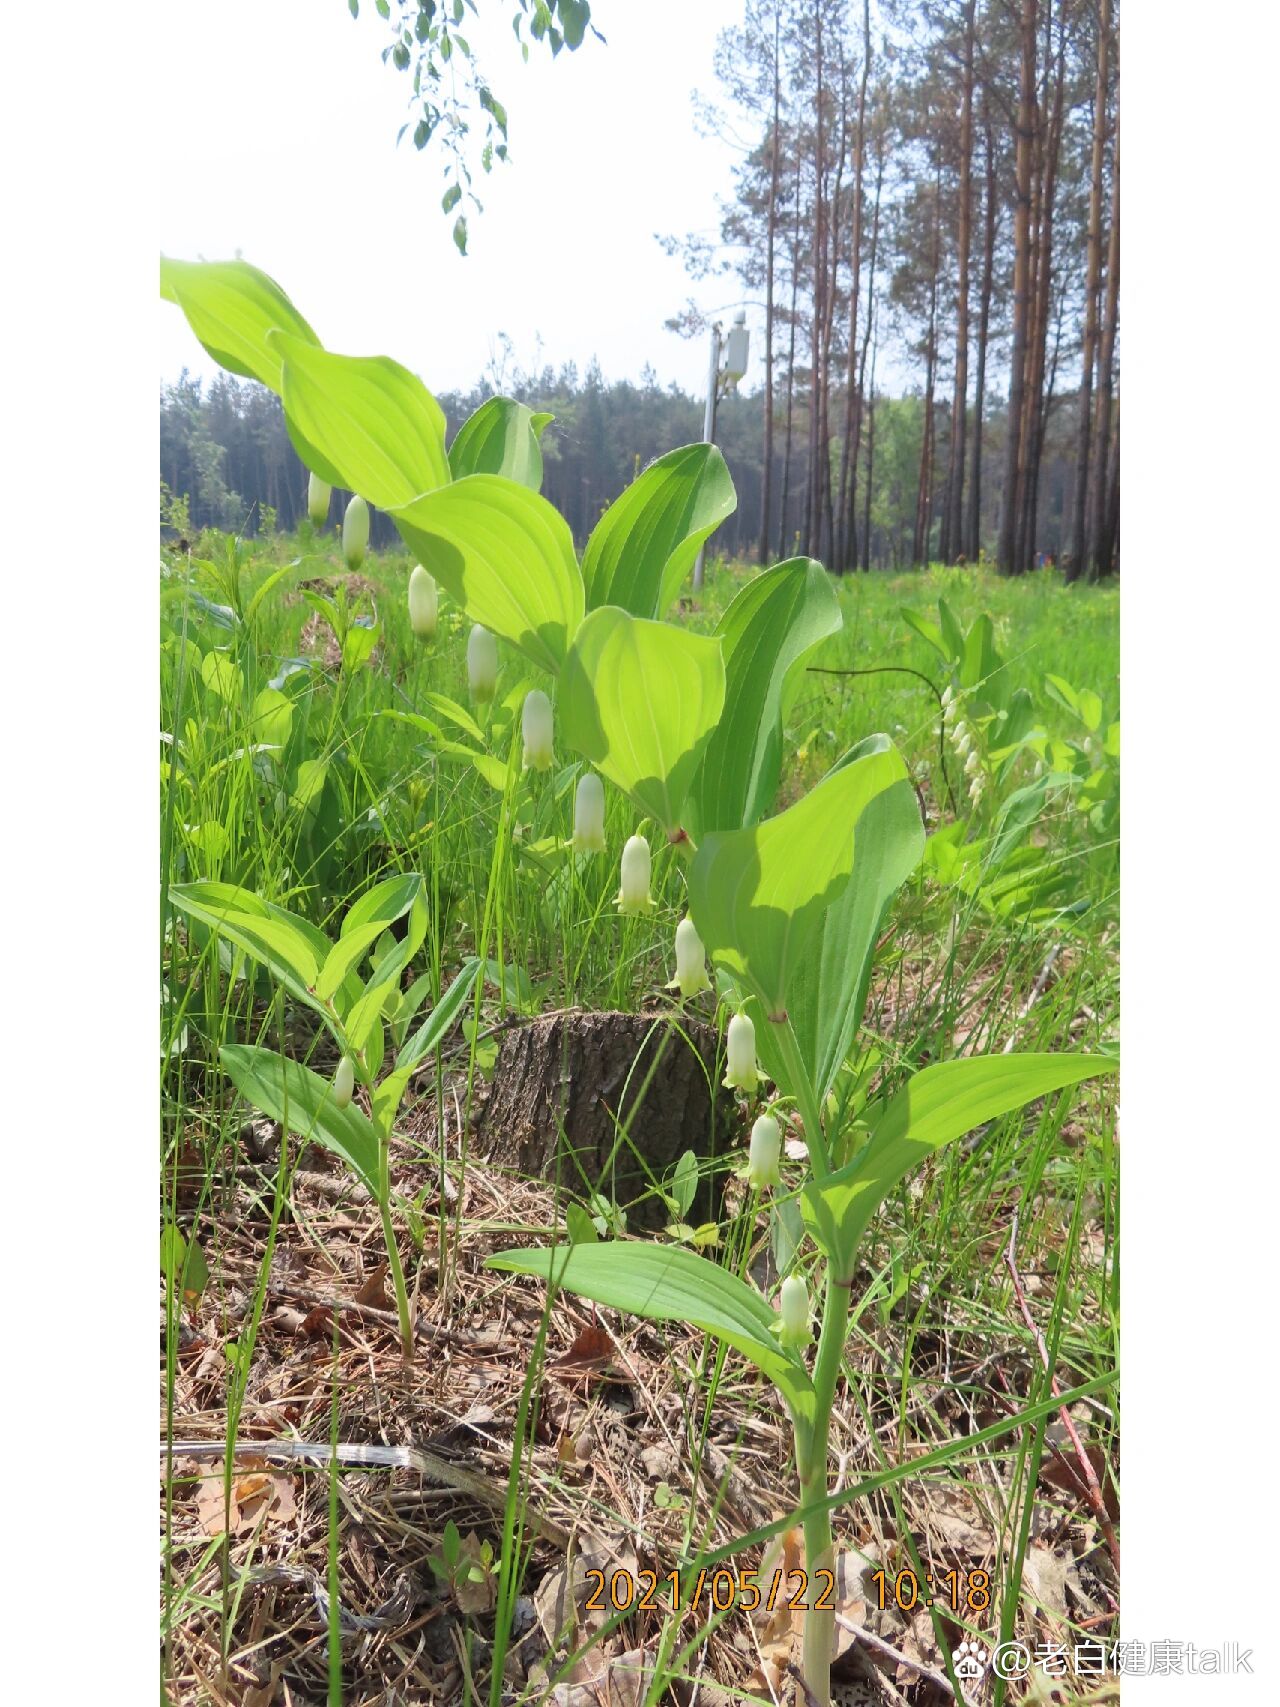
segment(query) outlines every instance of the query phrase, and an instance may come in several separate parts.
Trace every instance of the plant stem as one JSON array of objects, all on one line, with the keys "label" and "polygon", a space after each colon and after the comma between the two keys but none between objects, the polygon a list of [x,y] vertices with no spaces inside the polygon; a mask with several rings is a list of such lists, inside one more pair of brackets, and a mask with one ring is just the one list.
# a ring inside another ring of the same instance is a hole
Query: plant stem
[{"label": "plant stem", "polygon": [[378,1203],[389,1268],[395,1293],[402,1346],[402,1355],[405,1366],[411,1366],[414,1360],[414,1344],[412,1323],[405,1278],[399,1256],[390,1214],[389,1155],[389,1135],[380,1141],[380,1187]]},{"label": "plant stem", "polygon": [[768,1020],[771,1031],[783,1055],[791,1081],[791,1087],[800,1109],[810,1161],[816,1180],[825,1179],[830,1171],[817,1096],[800,1054],[799,1048],[789,1021],[784,1018],[780,1021]]},{"label": "plant stem", "polygon": [[[823,1315],[813,1376],[817,1404],[811,1424],[796,1424],[796,1446],[802,1508],[818,1505],[825,1499],[830,1418],[848,1327],[850,1288],[838,1281],[828,1264]],[[830,1697],[830,1671],[834,1634],[834,1610],[805,1612],[802,1663],[805,1684],[820,1707],[827,1707]],[[806,1567],[812,1598],[821,1596],[816,1572],[834,1570],[834,1553],[829,1510],[821,1509],[803,1519]]]}]

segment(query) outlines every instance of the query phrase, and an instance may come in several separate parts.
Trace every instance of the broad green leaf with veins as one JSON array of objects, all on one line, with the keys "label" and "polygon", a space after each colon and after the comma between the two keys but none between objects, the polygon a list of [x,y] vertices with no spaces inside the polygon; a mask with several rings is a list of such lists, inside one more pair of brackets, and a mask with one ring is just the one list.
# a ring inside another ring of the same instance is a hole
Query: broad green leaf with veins
[{"label": "broad green leaf with veins", "polygon": [[345,1161],[378,1200],[381,1196],[379,1177],[379,1145],[374,1126],[354,1102],[341,1109],[335,1104],[332,1084],[305,1067],[270,1050],[244,1045],[223,1045],[218,1056],[241,1095],[271,1119],[276,1120],[303,1139],[317,1143]]},{"label": "broad green leaf with veins", "polygon": [[737,507],[734,487],[721,453],[715,446],[696,444],[675,449],[652,464],[609,506],[592,532],[583,556],[583,573],[589,609],[614,605],[642,618],[658,618],[673,601],[704,539]]},{"label": "broad green leaf with veins", "polygon": [[847,1284],[852,1279],[859,1240],[884,1196],[915,1166],[958,1137],[1041,1096],[1117,1070],[1112,1056],[1044,1054],[971,1057],[937,1064],[915,1074],[897,1095],[869,1107],[863,1116],[871,1135],[857,1157],[823,1182],[812,1181],[801,1193],[801,1209],[810,1234],[833,1262],[837,1278]]},{"label": "broad green leaf with veins", "polygon": [[784,812],[751,828],[708,835],[702,842],[690,871],[691,917],[711,957],[760,1000],[767,1020],[780,1021],[785,1014],[792,980],[810,947],[824,911],[841,898],[854,866],[856,821],[869,800],[905,775],[902,759],[890,745],[834,772]]},{"label": "broad green leaf with veins", "polygon": [[749,1284],[719,1265],[683,1247],[625,1241],[500,1252],[487,1260],[486,1267],[547,1278],[575,1294],[653,1321],[677,1321],[702,1329],[739,1351],[776,1383],[796,1415],[809,1419],[814,1412],[813,1386],[800,1360],[782,1349],[774,1333],[778,1315]]},{"label": "broad green leaf with veins", "polygon": [[449,461],[454,480],[478,473],[497,474],[516,481],[536,492],[540,490],[543,476],[543,462],[540,444],[541,434],[554,417],[549,413],[532,411],[524,404],[505,397],[494,397],[482,404],[460,427],[449,450]]},{"label": "broad green leaf with veins", "polygon": [[768,811],[776,794],[781,768],[784,691],[803,661],[821,641],[841,628],[842,619],[831,579],[820,563],[806,557],[778,564],[751,579],[733,599],[714,631],[722,641],[726,675],[725,711],[706,749],[692,793],[697,832],[732,830],[755,823]]},{"label": "broad green leaf with veins", "polygon": [[582,619],[584,604],[583,584],[568,526],[550,503],[528,488],[499,475],[477,474],[463,478],[391,511],[392,520],[419,561],[475,621],[513,644],[538,666],[555,674]]},{"label": "broad green leaf with veins", "polygon": [[371,504],[390,510],[450,482],[452,477],[445,449],[445,414],[419,378],[390,357],[343,357],[279,332],[269,335],[268,344],[283,360],[282,404],[290,437],[306,466],[331,484],[357,492]]},{"label": "broad green leaf with veins", "polygon": [[638,618],[617,607],[606,606],[592,612],[583,620],[565,661],[558,698],[559,723],[565,740],[661,825],[672,840],[680,836],[682,810],[701,757],[722,713],[726,679],[719,640],[659,622]]},{"label": "broad green leaf with veins", "polygon": [[242,260],[223,262],[186,262],[161,258],[161,296],[181,307],[195,336],[215,361],[232,373],[257,380],[278,394],[281,389],[282,353],[269,343],[269,334],[277,330],[317,347],[317,336],[280,287],[269,276]]}]

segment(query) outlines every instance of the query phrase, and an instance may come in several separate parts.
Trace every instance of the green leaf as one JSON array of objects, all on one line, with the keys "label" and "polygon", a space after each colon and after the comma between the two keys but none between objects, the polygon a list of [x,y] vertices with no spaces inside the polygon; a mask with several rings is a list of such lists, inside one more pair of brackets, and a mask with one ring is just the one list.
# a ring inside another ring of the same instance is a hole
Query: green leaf
[{"label": "green leaf", "polygon": [[720,640],[633,616],[612,605],[593,611],[581,624],[564,664],[558,700],[559,724],[565,740],[660,824],[673,839],[679,835],[683,804],[724,705],[725,673]]},{"label": "green leaf", "polygon": [[339,1110],[334,1102],[332,1084],[304,1066],[267,1049],[244,1045],[223,1045],[219,1052],[220,1060],[242,1096],[270,1118],[276,1120],[302,1139],[318,1143],[348,1164],[376,1199],[380,1199],[378,1139],[373,1125],[354,1102]]},{"label": "green leaf", "polygon": [[686,1150],[677,1161],[669,1183],[669,1194],[675,1205],[677,1214],[682,1218],[687,1216],[697,1193],[699,1174],[697,1157],[692,1150]]},{"label": "green leaf", "polygon": [[[175,909],[210,926],[265,965],[297,997],[316,1007],[313,990],[318,975],[320,962],[315,943],[301,921],[279,909],[268,910],[253,893],[229,884],[201,882],[171,887],[170,896]],[[328,941],[321,936],[322,953],[328,953]]]},{"label": "green leaf", "polygon": [[482,404],[461,426],[449,451],[449,461],[454,480],[475,474],[496,474],[515,481],[535,492],[540,490],[543,474],[543,463],[539,440],[541,432],[553,417],[534,413],[526,405],[505,397],[494,397]]},{"label": "green leaf", "polygon": [[[922,859],[925,838],[918,802],[905,763],[886,737],[878,734],[862,742],[844,759],[843,767],[857,774],[858,784],[850,809],[853,816],[853,855],[850,882],[822,917],[808,951],[797,964],[787,989],[786,1006],[793,1035],[820,1102],[824,1099],[852,1048],[862,1016],[873,965],[875,947],[895,893]],[[764,1065],[777,1082],[787,1083],[790,1078],[770,1025],[757,1025],[757,1043]]]},{"label": "green leaf", "polygon": [[615,605],[643,618],[660,617],[673,600],[705,539],[736,508],[736,494],[721,452],[714,445],[698,444],[675,449],[649,466],[606,510],[589,538],[582,565],[589,609]]},{"label": "green leaf", "polygon": [[453,240],[461,255],[466,256],[467,232],[467,221],[465,215],[460,214],[456,219],[453,229]]},{"label": "green leaf", "polygon": [[383,880],[368,891],[349,908],[343,920],[340,936],[344,938],[350,933],[372,924],[384,929],[408,912],[416,899],[425,894],[425,880],[419,873],[406,873]]},{"label": "green leaf", "polygon": [[439,1044],[452,1028],[468,999],[481,969],[481,961],[473,956],[465,961],[459,972],[423,1024],[408,1042],[398,1052],[397,1060],[398,1068],[414,1067],[433,1049]]},{"label": "green leaf", "polygon": [[654,1321],[678,1321],[710,1333],[736,1349],[774,1381],[798,1415],[812,1416],[814,1390],[801,1364],[782,1350],[773,1331],[778,1316],[752,1287],[719,1265],[683,1247],[627,1241],[501,1252],[487,1259],[487,1268],[539,1276],[584,1298]]},{"label": "green leaf", "polygon": [[811,1182],[801,1194],[801,1208],[809,1231],[834,1264],[837,1277],[846,1285],[853,1277],[858,1242],[881,1200],[913,1167],[956,1138],[1039,1097],[1116,1070],[1115,1059],[1099,1055],[1009,1054],[966,1058],[930,1066],[915,1074],[894,1097],[871,1106],[863,1116],[872,1134],[858,1157],[823,1183]]},{"label": "green leaf", "polygon": [[949,663],[953,655],[949,650],[939,627],[921,614],[907,607],[901,607],[900,613],[904,621],[935,650],[943,661]]},{"label": "green leaf", "polygon": [[274,280],[247,262],[185,262],[161,258],[161,296],[182,308],[195,336],[215,361],[232,373],[259,381],[278,394],[281,390],[281,352],[269,343],[269,334],[279,330],[308,345],[319,345],[315,333]]},{"label": "green leaf", "polygon": [[212,650],[204,656],[201,665],[201,677],[207,689],[225,702],[231,703],[239,699],[244,681],[240,668],[226,652]]},{"label": "green leaf", "polygon": [[753,824],[771,807],[781,771],[783,699],[786,688],[804,660],[822,640],[840,629],[843,620],[829,575],[818,561],[799,557],[777,565],[752,579],[734,598],[714,631],[722,639],[726,681],[724,711],[704,754],[693,790],[697,831],[730,830]]},{"label": "green leaf", "polygon": [[856,822],[868,800],[904,775],[902,758],[886,743],[885,749],[834,771],[787,811],[748,829],[714,833],[704,839],[694,860],[689,881],[691,912],[697,930],[713,959],[760,1000],[767,1020],[778,1021],[787,1013],[789,992],[824,912],[844,893],[854,865]]},{"label": "green leaf", "polygon": [[292,701],[280,691],[268,686],[260,690],[253,703],[251,726],[253,737],[266,746],[281,749],[287,744],[291,730],[294,709]]},{"label": "green leaf", "polygon": [[556,674],[584,612],[583,586],[568,525],[545,499],[514,481],[498,475],[476,473],[392,511],[392,519],[416,557],[472,619],[513,644],[540,668]]},{"label": "green leaf", "polygon": [[445,416],[419,378],[389,357],[344,357],[279,333],[270,335],[271,346],[283,359],[282,398],[289,435],[305,465],[331,484],[357,492],[370,503],[389,510],[448,483],[451,477],[445,446]]}]

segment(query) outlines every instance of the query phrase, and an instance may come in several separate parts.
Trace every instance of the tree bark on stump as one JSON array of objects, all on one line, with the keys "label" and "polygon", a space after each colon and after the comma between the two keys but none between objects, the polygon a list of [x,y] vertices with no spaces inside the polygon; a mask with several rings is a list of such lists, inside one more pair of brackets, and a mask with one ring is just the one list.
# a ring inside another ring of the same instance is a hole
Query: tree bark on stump
[{"label": "tree bark on stump", "polygon": [[673,1217],[663,1199],[650,1193],[687,1149],[705,1165],[688,1219],[694,1225],[719,1218],[724,1171],[705,1172],[706,1161],[726,1155],[739,1123],[733,1096],[720,1085],[716,1072],[717,1036],[713,1026],[688,1016],[568,1010],[544,1014],[507,1032],[501,1042],[490,1091],[475,1120],[477,1153],[522,1175],[559,1183],[565,1192],[580,1197],[597,1191],[627,1210],[629,1227],[647,1229],[665,1226]]}]

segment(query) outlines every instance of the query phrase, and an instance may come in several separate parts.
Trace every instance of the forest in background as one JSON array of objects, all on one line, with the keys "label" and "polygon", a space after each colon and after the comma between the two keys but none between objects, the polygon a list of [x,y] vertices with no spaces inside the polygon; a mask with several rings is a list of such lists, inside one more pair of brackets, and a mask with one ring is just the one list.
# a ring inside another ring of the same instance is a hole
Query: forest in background
[{"label": "forest in background", "polygon": [[[741,147],[718,233],[662,238],[698,284],[719,281],[765,325],[751,364],[761,383],[720,403],[716,433],[738,489],[739,508],[714,539],[719,550],[768,561],[803,551],[837,571],[989,557],[1011,575],[1052,554],[1070,579],[1119,571],[1119,68],[1113,0],[832,0],[748,0],[742,28],[723,33],[716,63],[718,97],[700,101],[701,121]],[[606,380],[595,364],[523,373],[505,351],[473,394],[440,396],[452,428],[496,389],[556,414],[546,438],[545,493],[583,540],[603,508],[653,456],[701,437],[703,402],[646,374],[639,383]],[[185,376],[161,394],[161,478],[173,494],[190,494],[192,525],[253,526],[264,504],[288,527],[302,514],[305,482],[272,394],[221,375],[206,390]],[[706,334],[708,318],[692,301],[669,322],[692,337]],[[909,376],[890,389],[876,372]],[[394,537],[384,519],[374,541]]]}]

